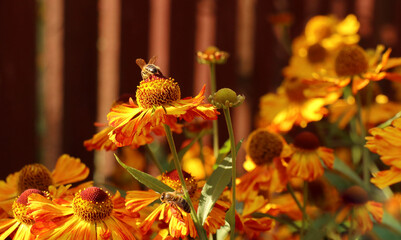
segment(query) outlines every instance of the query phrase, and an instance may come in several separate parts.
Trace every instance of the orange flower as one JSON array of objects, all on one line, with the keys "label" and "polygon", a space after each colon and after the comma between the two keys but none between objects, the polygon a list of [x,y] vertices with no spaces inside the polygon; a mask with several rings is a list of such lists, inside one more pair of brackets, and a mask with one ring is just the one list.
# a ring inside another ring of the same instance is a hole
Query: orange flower
[{"label": "orange flower", "polygon": [[[168,223],[169,235],[175,238],[183,238],[187,236],[194,238],[198,235],[193,221],[190,214],[180,207],[166,202],[163,202],[150,213],[142,223],[140,228],[145,235],[150,229],[153,223],[158,220]],[[147,191],[127,191],[127,201],[126,206],[129,211],[136,212],[146,207],[156,200],[160,198],[160,194],[151,190]],[[207,233],[216,233],[217,229],[218,229],[225,224],[225,212],[230,208],[228,204],[220,200],[218,200],[209,215],[206,219],[203,227],[204,227]],[[195,208],[196,210],[199,201],[201,188],[198,186],[198,182],[188,173],[183,171],[188,191]],[[176,170],[163,174],[161,181],[168,185],[175,190],[176,194],[180,194],[182,191],[178,175]]]},{"label": "orange flower", "polygon": [[[346,190],[343,194],[343,200],[344,206],[342,210],[341,209],[336,218],[336,222],[341,222],[347,219],[356,223],[356,231],[362,234],[368,231],[372,230],[373,224],[369,214],[370,213],[375,221],[381,222],[383,214],[382,204],[377,202],[372,201],[368,201],[368,195],[365,190],[358,186],[352,186]],[[352,231],[355,229],[351,229]]]},{"label": "orange flower", "polygon": [[352,81],[352,90],[354,94],[366,86],[371,81],[379,81],[383,79],[387,79],[400,82],[401,80],[401,75],[397,73],[391,73],[386,71],[390,69],[401,65],[401,58],[390,58],[391,49],[387,49],[383,54],[384,48],[382,45],[377,46],[376,50],[374,53],[370,51],[366,51],[357,45],[351,45],[349,46],[344,46],[337,55],[335,62],[335,72],[337,73],[337,77],[328,78],[325,80],[333,82],[340,86],[346,86]]},{"label": "orange flower", "polygon": [[371,151],[380,155],[380,158],[384,164],[391,166],[389,170],[384,170],[377,173],[373,174],[374,176],[370,181],[380,188],[384,188],[391,185],[396,183],[401,182],[401,147],[400,143],[401,135],[401,119],[397,119],[392,122],[392,126],[389,126],[382,129],[380,128],[373,128],[368,131],[372,136],[366,137],[367,142],[365,146]]},{"label": "orange flower", "polygon": [[13,217],[11,217],[0,219],[0,239],[5,239],[10,236],[12,239],[25,240],[33,240],[37,237],[31,233],[31,228],[35,221],[27,214],[28,196],[33,193],[39,194],[45,197],[45,193],[39,190],[35,189],[27,189],[13,202],[12,207]]},{"label": "orange flower", "polygon": [[[31,188],[43,191],[48,191],[50,186],[54,185],[55,186],[83,181],[89,174],[89,168],[85,166],[85,164],[81,163],[80,159],[71,157],[65,154],[58,158],[56,165],[53,171],[51,173],[43,164],[31,164],[24,167],[18,172],[9,175],[5,181],[0,181],[0,207],[9,212],[11,210],[11,206],[15,198],[24,191]],[[88,186],[93,183],[89,182],[77,187]]]},{"label": "orange flower", "polygon": [[107,239],[134,239],[142,237],[136,227],[136,222],[139,215],[129,213],[125,208],[125,201],[118,192],[113,197],[101,189],[96,187],[90,187],[76,193],[72,201],[68,201],[61,204],[49,200],[40,195],[36,194],[30,196],[30,203],[28,208],[28,212],[35,221],[31,231],[38,235],[38,239]]},{"label": "orange flower", "polygon": [[255,195],[260,191],[267,191],[270,193],[283,191],[287,182],[286,170],[282,163],[283,157],[288,155],[289,148],[284,139],[279,135],[264,129],[257,129],[250,134],[246,143],[246,151],[247,155],[244,167],[248,172],[238,179],[237,180],[237,198],[239,201],[243,201],[248,198]]},{"label": "orange flower", "polygon": [[210,63],[218,64],[222,64],[226,62],[229,56],[229,55],[227,52],[219,50],[218,48],[214,46],[210,46],[204,51],[203,52],[199,51],[197,53],[197,58],[199,63],[204,64],[212,64]]},{"label": "orange flower", "polygon": [[334,163],[334,157],[333,150],[325,147],[321,147],[319,140],[313,133],[309,132],[302,132],[295,137],[294,142],[291,146],[293,153],[290,157],[287,168],[287,172],[290,176],[294,177],[298,177],[303,179],[307,181],[312,181],[323,175],[324,169],[321,160],[327,167],[332,168]]},{"label": "orange flower", "polygon": [[[289,78],[284,81],[277,91],[277,93],[270,93],[261,97],[259,106],[258,127],[267,127],[277,132],[287,132],[295,125],[299,125],[302,127],[306,127],[309,122],[317,121],[321,120],[323,116],[327,114],[328,110],[324,106],[333,102],[339,98],[340,94],[338,91],[335,91],[328,93],[326,87],[322,88],[303,83],[301,79]],[[310,97],[312,90],[314,95],[318,97]]]},{"label": "orange flower", "polygon": [[277,215],[278,211],[274,208],[270,208],[270,203],[269,205],[267,200],[262,196],[255,196],[255,197],[244,202],[243,206],[243,210],[241,214],[236,211],[236,230],[241,234],[246,235],[248,239],[257,239],[262,232],[269,231],[274,225],[274,221],[270,218],[267,217],[257,218],[252,217],[252,214],[256,212],[268,213],[272,215]]},{"label": "orange flower", "polygon": [[108,115],[109,125],[115,128],[109,134],[110,139],[119,147],[131,145],[140,141],[156,129],[161,127],[165,124],[169,125],[173,131],[177,129],[177,118],[181,118],[188,122],[199,116],[203,118],[212,120],[217,119],[218,112],[212,105],[203,103],[204,98],[205,86],[195,98],[190,97],[182,99],[180,89],[177,83],[171,78],[167,79],[152,75],[148,79],[141,81],[137,89],[136,98],[138,105],[136,105],[131,97],[128,104],[121,104],[113,107]]}]

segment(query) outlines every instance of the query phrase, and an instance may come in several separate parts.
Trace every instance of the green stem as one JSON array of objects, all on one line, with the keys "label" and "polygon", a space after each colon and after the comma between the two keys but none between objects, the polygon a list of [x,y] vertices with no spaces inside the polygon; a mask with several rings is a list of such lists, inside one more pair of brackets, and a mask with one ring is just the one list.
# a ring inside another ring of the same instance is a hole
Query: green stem
[{"label": "green stem", "polygon": [[303,190],[303,207],[304,211],[301,213],[303,213],[302,217],[302,221],[301,234],[300,233],[301,239],[304,237],[304,233],[307,219],[306,210],[307,203],[308,197],[308,182],[306,181],[304,181]]},{"label": "green stem", "polygon": [[151,161],[155,164],[160,172],[161,173],[165,172],[164,171],[162,166],[155,156],[153,152],[149,146],[150,145],[146,144],[144,146],[146,151],[150,157]]},{"label": "green stem", "polygon": [[164,124],[164,128],[166,133],[167,140],[171,151],[173,155],[173,161],[179,177],[184,195],[185,200],[187,201],[191,209],[191,216],[193,220],[201,240],[202,239],[206,240],[208,239],[202,225],[201,225],[196,212],[189,195],[186,185],[185,181],[180,164],[180,160],[179,160],[175,145],[170,127],[166,124]]},{"label": "green stem", "polygon": [[295,193],[291,185],[289,184],[287,184],[287,188],[290,194],[296,203],[298,207],[301,211],[304,217],[305,215],[306,217],[306,212],[304,208],[299,201],[295,195]]},{"label": "green stem", "polygon": [[[228,108],[223,108],[223,110],[226,122],[229,135],[231,148],[232,166],[232,204],[231,208],[235,211],[236,207],[236,145],[234,137],[234,133],[232,125],[232,123],[230,115],[230,109]],[[230,233],[230,237],[231,239],[235,239],[235,217],[233,220],[233,225]]]},{"label": "green stem", "polygon": [[367,148],[365,148],[363,143],[365,142],[366,132],[365,126],[363,122],[362,115],[362,106],[361,99],[359,91],[356,95],[357,111],[357,116],[360,127],[360,142],[363,159],[362,160],[363,181],[366,188],[367,190],[369,187],[369,181],[370,177],[369,176],[369,172],[370,156]]},{"label": "green stem", "polygon": [[[213,145],[214,155],[217,160],[219,149],[219,143],[218,124],[218,120],[214,120],[213,123]],[[210,63],[209,66],[210,66],[211,80],[211,95],[213,95],[216,91],[216,80],[215,63]]]}]

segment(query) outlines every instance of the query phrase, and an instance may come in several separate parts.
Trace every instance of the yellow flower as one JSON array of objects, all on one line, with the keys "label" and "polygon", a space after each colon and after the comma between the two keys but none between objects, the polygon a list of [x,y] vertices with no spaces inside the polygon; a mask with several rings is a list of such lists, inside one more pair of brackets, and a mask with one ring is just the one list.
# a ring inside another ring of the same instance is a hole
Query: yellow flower
[{"label": "yellow flower", "polygon": [[334,73],[334,60],[340,47],[350,44],[356,44],[359,40],[359,36],[357,32],[359,28],[359,23],[354,15],[350,14],[344,20],[340,21],[333,16],[316,16],[310,19],[306,25],[304,34],[294,39],[292,46],[293,55],[291,57],[289,66],[286,67],[283,72],[286,77],[296,77],[306,79],[315,79],[318,75]]},{"label": "yellow flower", "polygon": [[237,198],[239,201],[243,201],[253,196],[258,194],[259,191],[267,191],[270,193],[282,191],[285,187],[287,180],[286,170],[282,163],[283,157],[289,155],[289,148],[284,139],[279,135],[264,129],[258,129],[249,134],[246,144],[246,151],[247,155],[244,167],[248,172],[242,176],[237,181]]},{"label": "yellow flower", "polygon": [[31,233],[31,229],[33,224],[34,224],[34,220],[27,214],[28,196],[33,193],[39,194],[45,197],[45,193],[39,190],[35,189],[27,189],[13,202],[12,207],[13,217],[9,217],[0,219],[0,238],[5,239],[8,237],[12,237],[12,239],[25,240],[32,240],[37,239],[35,235]]},{"label": "yellow flower", "polygon": [[[50,186],[54,185],[55,186],[83,181],[89,174],[89,168],[85,166],[85,164],[81,163],[80,159],[71,157],[65,154],[58,158],[56,165],[53,171],[51,173],[43,164],[31,164],[24,167],[18,172],[9,175],[5,181],[0,181],[0,207],[9,212],[11,210],[11,206],[15,198],[24,191],[31,188],[43,191],[48,191]],[[90,182],[81,184],[81,187],[90,185],[93,183]]]},{"label": "yellow flower", "polygon": [[291,146],[293,153],[290,157],[288,163],[287,169],[287,173],[292,177],[298,177],[304,180],[308,181],[312,181],[323,175],[324,169],[321,160],[327,167],[332,168],[334,163],[334,157],[333,150],[325,147],[320,146],[319,140],[313,133],[305,131],[297,135],[294,140],[293,144]]},{"label": "yellow flower", "polygon": [[335,71],[338,75],[335,77],[329,77],[324,79],[327,81],[332,82],[342,87],[348,85],[352,81],[352,90],[354,94],[366,86],[371,81],[379,81],[383,79],[387,79],[400,82],[401,80],[401,75],[397,73],[386,72],[390,69],[401,65],[401,58],[390,58],[391,49],[387,49],[383,54],[384,46],[381,45],[377,46],[376,51],[366,51],[357,45],[351,45],[349,46],[344,46],[339,52],[335,61]]},{"label": "yellow flower", "polygon": [[31,216],[35,221],[32,231],[38,235],[38,239],[128,239],[136,239],[142,237],[136,227],[136,222],[139,215],[130,213],[125,209],[125,201],[118,192],[114,196],[110,196],[107,192],[97,187],[90,187],[76,193],[72,201],[64,202],[61,205],[54,201],[49,200],[40,195],[36,194],[30,196],[30,203],[28,208]]},{"label": "yellow flower", "polygon": [[[381,222],[383,214],[382,204],[374,201],[369,201],[368,195],[365,190],[358,186],[352,186],[346,190],[343,194],[343,207],[337,215],[336,218],[336,222],[341,222],[347,219],[354,222],[356,226],[356,231],[362,234],[368,231],[372,230],[373,224],[370,215],[370,213],[377,222]],[[352,228],[351,231],[355,231]]]},{"label": "yellow flower", "polygon": [[[306,127],[309,122],[318,121],[322,119],[329,111],[324,106],[337,100],[340,95],[338,91],[328,93],[324,87],[323,89],[303,83],[300,79],[291,78],[285,80],[275,93],[271,93],[261,96],[258,119],[258,127],[267,127],[273,131],[282,132],[287,132],[295,125],[299,125],[302,127]],[[313,91],[313,95],[318,97],[310,97]]]},{"label": "yellow flower", "polygon": [[[182,238],[189,237],[194,238],[198,235],[193,221],[190,214],[180,207],[166,202],[163,202],[150,213],[142,223],[140,227],[143,234],[146,234],[150,229],[153,223],[158,220],[168,223],[169,235],[175,238]],[[156,200],[160,198],[160,194],[150,190],[148,191],[128,191],[126,197],[127,201],[126,206],[129,211],[136,212],[146,207]],[[203,227],[204,227],[207,233],[216,233],[217,229],[218,229],[225,224],[225,212],[228,210],[229,206],[225,201],[218,200],[209,215],[206,219]],[[196,210],[199,202],[201,188],[198,186],[198,182],[188,173],[183,171],[183,173],[190,198]],[[162,175],[161,181],[171,187],[179,195],[182,191],[181,184],[176,170],[175,170]]]},{"label": "yellow flower", "polygon": [[137,89],[136,98],[138,105],[136,105],[131,97],[128,104],[121,104],[113,107],[108,115],[109,125],[115,128],[109,134],[110,139],[119,147],[131,145],[141,140],[155,130],[161,127],[165,124],[169,125],[173,131],[177,131],[177,118],[181,118],[188,122],[199,116],[200,118],[212,120],[217,119],[218,111],[210,104],[203,103],[204,98],[205,86],[195,98],[190,97],[181,99],[180,89],[177,83],[171,78],[167,79],[152,75],[148,79],[141,81]]},{"label": "yellow flower", "polygon": [[367,142],[366,147],[371,151],[380,155],[380,158],[384,164],[390,166],[390,170],[384,170],[377,173],[373,174],[374,176],[370,181],[380,188],[384,188],[391,185],[396,183],[401,182],[401,147],[400,143],[401,135],[401,119],[397,119],[392,122],[392,126],[389,126],[382,129],[380,128],[373,128],[368,131],[372,136],[366,137]]}]

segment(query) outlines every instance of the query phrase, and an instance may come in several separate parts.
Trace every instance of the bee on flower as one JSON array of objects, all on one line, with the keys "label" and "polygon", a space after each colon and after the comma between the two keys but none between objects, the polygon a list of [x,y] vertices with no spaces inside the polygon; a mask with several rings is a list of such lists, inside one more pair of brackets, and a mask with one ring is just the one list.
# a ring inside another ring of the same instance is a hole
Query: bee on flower
[{"label": "bee on flower", "polygon": [[160,74],[148,74],[146,79],[141,81],[136,92],[136,104],[131,97],[128,103],[119,104],[111,108],[110,112],[107,116],[110,126],[114,128],[108,135],[111,141],[119,147],[128,146],[142,141],[149,136],[152,131],[162,131],[164,124],[168,125],[174,132],[181,128],[177,125],[177,118],[183,119],[188,122],[192,121],[196,117],[200,117],[207,120],[212,120],[217,119],[218,112],[211,104],[203,103],[204,99],[205,85],[196,97],[189,97],[181,99],[181,92],[178,83],[171,78],[166,78]]},{"label": "bee on flower", "polygon": [[[163,200],[161,204],[156,206],[153,210],[143,221],[140,226],[142,233],[145,234],[149,231],[156,220],[163,222],[168,225],[169,236],[176,238],[182,238],[189,237],[194,238],[198,235],[192,218],[189,212],[184,209],[185,208],[184,204],[177,203],[177,201],[182,201],[182,197],[176,195],[182,192],[182,188],[177,171],[175,170],[170,172],[164,173],[161,177],[161,181],[172,188],[175,192],[173,194],[175,199],[168,201]],[[148,206],[155,201],[160,198],[162,193],[158,193],[151,190],[147,191],[128,191],[126,198],[126,206],[129,211],[136,212],[141,210]],[[225,213],[229,207],[229,203],[221,200],[218,200],[205,221],[203,226],[207,233],[214,234],[221,227],[225,225]],[[183,173],[188,191],[190,197],[195,209],[197,209],[200,197],[201,184],[190,174],[183,171]],[[173,193],[167,193],[171,195]]]}]

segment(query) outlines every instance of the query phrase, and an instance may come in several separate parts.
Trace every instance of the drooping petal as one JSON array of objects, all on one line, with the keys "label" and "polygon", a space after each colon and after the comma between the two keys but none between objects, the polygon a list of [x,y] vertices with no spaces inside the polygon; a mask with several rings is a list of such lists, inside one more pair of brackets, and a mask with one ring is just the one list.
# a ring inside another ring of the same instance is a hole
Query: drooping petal
[{"label": "drooping petal", "polygon": [[84,164],[83,164],[79,158],[70,157],[69,155],[65,154],[58,158],[55,168],[52,172],[52,177],[54,182],[59,185],[77,182],[84,180],[89,174],[89,168]]}]

